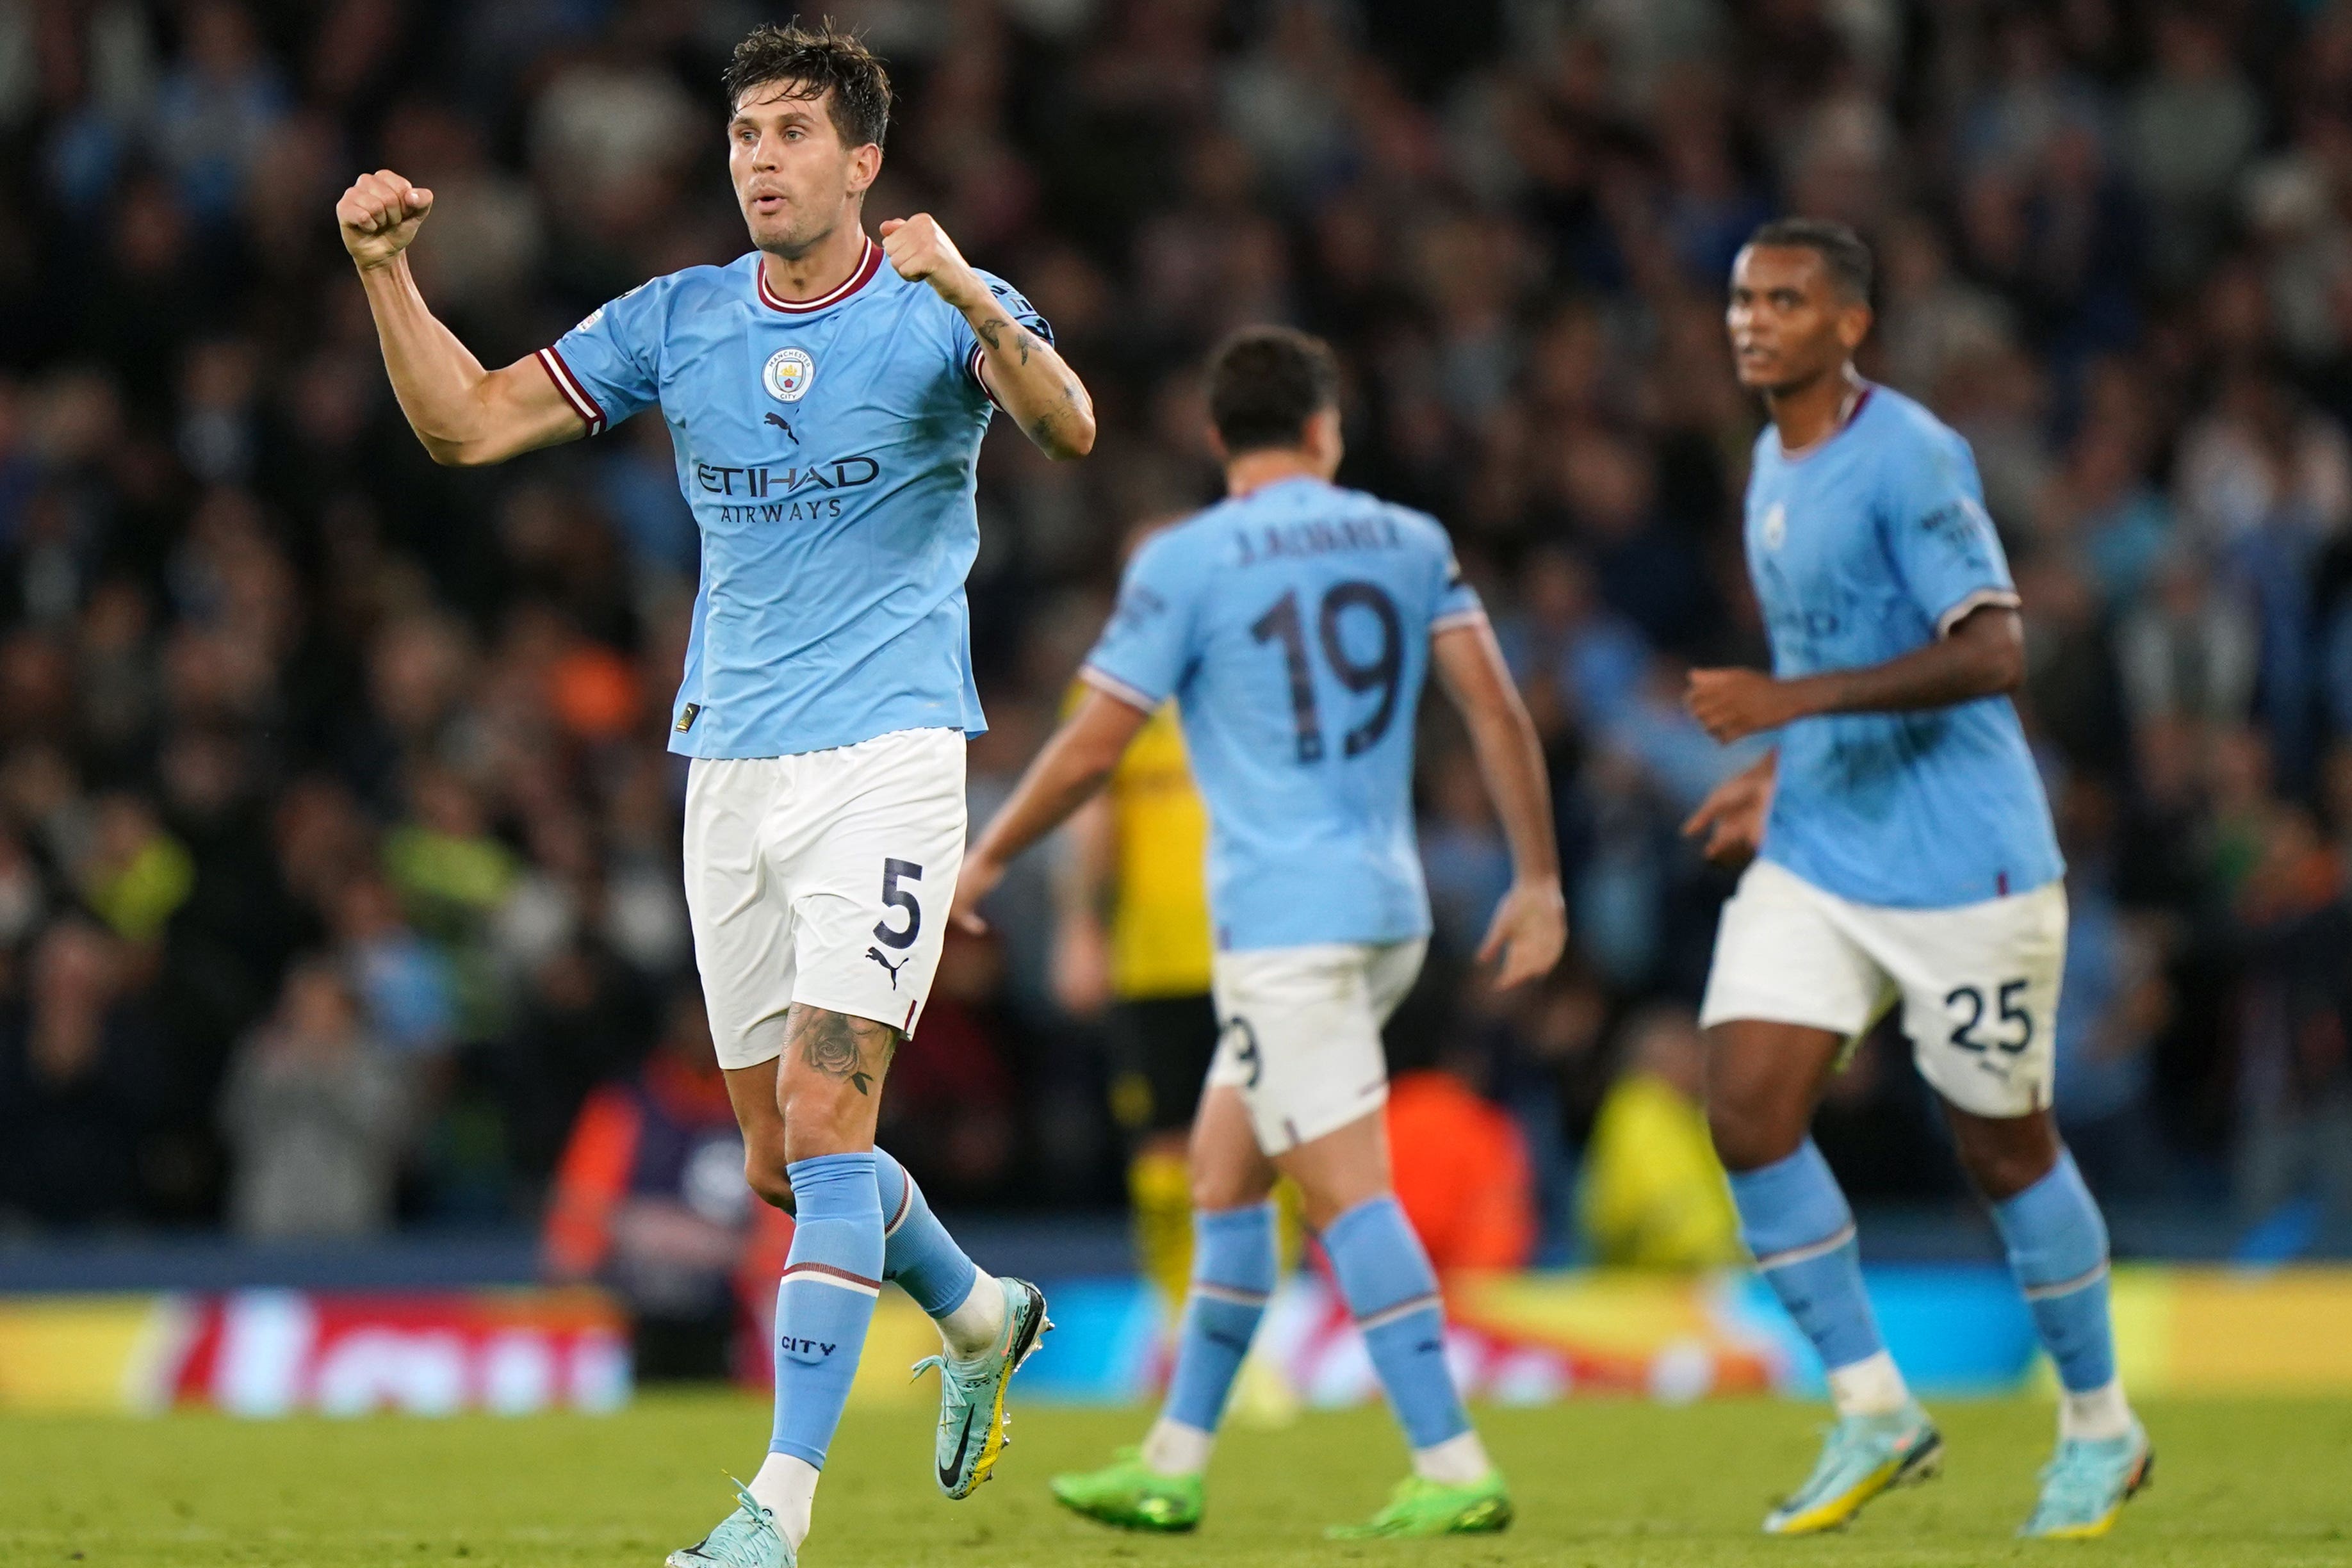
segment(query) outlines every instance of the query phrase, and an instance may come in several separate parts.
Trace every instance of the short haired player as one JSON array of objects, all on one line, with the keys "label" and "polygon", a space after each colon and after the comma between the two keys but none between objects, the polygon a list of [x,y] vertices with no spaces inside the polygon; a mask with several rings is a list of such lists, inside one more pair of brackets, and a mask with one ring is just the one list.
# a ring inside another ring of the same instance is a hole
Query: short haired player
[{"label": "short haired player", "polygon": [[1116,611],[1081,673],[1089,689],[978,841],[956,898],[961,920],[1000,878],[1006,864],[1094,795],[1153,712],[1173,697],[1210,818],[1212,991],[1222,1031],[1192,1134],[1196,1237],[1192,1289],[1166,1406],[1136,1457],[1096,1472],[1055,1478],[1055,1495],[1076,1511],[1130,1529],[1188,1531],[1200,1520],[1212,1438],[1276,1277],[1276,1213],[1268,1195],[1278,1172],[1294,1179],[1413,1452],[1413,1472],[1372,1521],[1338,1533],[1414,1537],[1503,1529],[1512,1507],[1450,1380],[1436,1279],[1391,1188],[1381,1026],[1416,978],[1431,929],[1410,800],[1416,710],[1431,671],[1460,709],[1510,845],[1516,877],[1481,949],[1505,987],[1547,973],[1562,952],[1565,924],[1543,758],[1475,593],[1461,581],[1444,531],[1430,517],[1330,483],[1341,456],[1336,365],[1324,344],[1286,329],[1253,329],[1225,344],[1211,367],[1212,432],[1224,461],[1228,499],[1149,540],[1129,563]]},{"label": "short haired player", "polygon": [[1003,407],[1051,458],[1082,457],[1095,439],[1090,403],[1033,309],[1006,284],[969,266],[931,216],[882,222],[879,245],[863,228],[863,201],[881,168],[891,93],[882,65],[852,37],[764,26],[741,41],[725,75],[730,178],[754,247],[738,261],[657,277],[604,307],[533,356],[489,373],[426,310],[404,256],[434,199],[390,170],[362,176],[337,205],[403,410],[436,461],[483,465],[588,435],[658,405],[702,538],[702,575],[669,744],[690,759],[683,859],[697,957],[755,1190],[799,1221],[777,1298],[775,1423],[768,1457],[732,1512],[700,1543],[670,1555],[677,1568],[775,1568],[794,1563],[882,1279],[895,1279],[940,1323],[944,1346],[936,1479],[954,1498],[986,1479],[1003,1445],[1004,1385],[1046,1324],[1035,1288],[981,1274],[938,1224],[903,1169],[872,1146],[879,1093],[894,1048],[915,1026],[932,980],[964,845],[964,739],[984,728],[971,675],[964,578],[977,551],[974,465],[993,407]]},{"label": "short haired player", "polygon": [[1898,1003],[1918,1069],[1939,1094],[1964,1167],[1988,1200],[2063,1390],[2058,1451],[2025,1533],[2057,1537],[2103,1534],[2149,1472],[2150,1447],[2116,1380],[2109,1320],[2105,1227],[2051,1118],[2053,1042],[2068,917],[2051,815],[2010,695],[2024,668],[2019,603],[1967,443],[1915,402],[1860,378],[1852,359],[1870,327],[1870,253],[1843,225],[1788,219],[1760,227],[1735,260],[1727,320],[1740,382],[1763,395],[1771,420],[1757,439],[1745,509],[1745,552],[1768,627],[1774,673],[1706,668],[1691,676],[1688,707],[1718,741],[1775,733],[1777,750],[1712,794],[1685,826],[1718,861],[1753,860],[1724,910],[1704,1005],[1708,1119],[1757,1264],[1822,1358],[1838,1419],[1810,1477],[1765,1520],[1767,1532],[1794,1534],[1841,1527],[1882,1489],[1934,1475],[1942,1441],[1881,1343],[1863,1287],[1851,1210],[1806,1130],[1827,1078],[1872,1024]]}]

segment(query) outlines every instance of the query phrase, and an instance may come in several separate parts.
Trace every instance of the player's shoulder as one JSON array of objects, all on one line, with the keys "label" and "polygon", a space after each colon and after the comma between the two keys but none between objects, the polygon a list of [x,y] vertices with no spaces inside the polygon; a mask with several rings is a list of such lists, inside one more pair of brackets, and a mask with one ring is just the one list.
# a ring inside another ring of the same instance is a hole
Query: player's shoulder
[{"label": "player's shoulder", "polygon": [[609,315],[640,319],[663,316],[681,308],[689,309],[731,297],[749,285],[748,268],[758,258],[756,250],[750,257],[724,266],[698,265],[650,278],[600,306],[579,324],[580,330],[591,330]]},{"label": "player's shoulder", "polygon": [[1867,421],[1865,430],[1870,447],[1890,458],[1932,456],[1947,459],[1969,453],[1967,439],[1918,401],[1883,384],[1873,384],[1859,419]]}]

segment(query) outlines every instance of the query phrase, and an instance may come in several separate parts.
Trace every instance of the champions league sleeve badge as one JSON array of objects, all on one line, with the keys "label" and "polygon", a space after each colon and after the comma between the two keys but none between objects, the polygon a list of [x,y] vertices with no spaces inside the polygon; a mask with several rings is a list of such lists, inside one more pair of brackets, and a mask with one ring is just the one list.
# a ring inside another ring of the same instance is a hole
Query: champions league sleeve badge
[{"label": "champions league sleeve badge", "polygon": [[803,349],[792,347],[781,350],[769,359],[762,373],[762,383],[771,396],[786,403],[796,403],[803,397],[813,384],[815,367],[812,356]]}]

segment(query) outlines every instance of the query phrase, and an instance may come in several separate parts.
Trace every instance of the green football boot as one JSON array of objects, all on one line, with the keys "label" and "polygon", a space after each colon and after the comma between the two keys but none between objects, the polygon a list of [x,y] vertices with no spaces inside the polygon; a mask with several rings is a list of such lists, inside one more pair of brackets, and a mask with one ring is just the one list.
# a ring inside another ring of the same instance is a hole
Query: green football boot
[{"label": "green football boot", "polygon": [[1114,1464],[1097,1470],[1055,1476],[1049,1483],[1054,1496],[1063,1505],[1091,1519],[1123,1529],[1171,1533],[1190,1531],[1198,1525],[1204,1508],[1204,1487],[1200,1476],[1165,1476],[1145,1468],[1136,1448],[1120,1449]]},{"label": "green football boot", "polygon": [[940,1373],[940,1412],[935,1440],[935,1479],[941,1491],[951,1500],[963,1500],[990,1478],[1000,1455],[1010,1441],[1004,1406],[1007,1384],[1024,1361],[1034,1352],[1043,1334],[1053,1327],[1042,1294],[1034,1285],[1013,1278],[997,1280],[1005,1296],[1005,1329],[995,1352],[971,1362],[953,1361],[939,1354],[916,1363],[914,1375],[936,1368]]},{"label": "green football boot", "polygon": [[1330,1527],[1326,1531],[1327,1538],[1340,1540],[1384,1538],[1409,1539],[1501,1531],[1511,1523],[1515,1511],[1501,1473],[1490,1471],[1483,1479],[1466,1484],[1447,1484],[1411,1475],[1396,1487],[1388,1504],[1365,1522]]}]

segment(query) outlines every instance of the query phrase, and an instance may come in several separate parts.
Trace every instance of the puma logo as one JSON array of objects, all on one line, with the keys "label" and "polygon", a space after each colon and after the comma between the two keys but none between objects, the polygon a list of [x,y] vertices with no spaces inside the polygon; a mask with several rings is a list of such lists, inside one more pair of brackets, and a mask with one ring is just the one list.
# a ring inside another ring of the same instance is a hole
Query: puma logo
[{"label": "puma logo", "polygon": [[764,422],[774,426],[784,432],[797,446],[800,440],[789,422],[779,414],[770,411],[764,416]]},{"label": "puma logo", "polygon": [[897,974],[908,960],[901,960],[899,964],[894,966],[877,947],[870,946],[866,955],[885,968],[890,974],[892,987],[895,993]]}]

